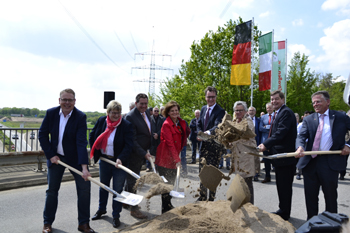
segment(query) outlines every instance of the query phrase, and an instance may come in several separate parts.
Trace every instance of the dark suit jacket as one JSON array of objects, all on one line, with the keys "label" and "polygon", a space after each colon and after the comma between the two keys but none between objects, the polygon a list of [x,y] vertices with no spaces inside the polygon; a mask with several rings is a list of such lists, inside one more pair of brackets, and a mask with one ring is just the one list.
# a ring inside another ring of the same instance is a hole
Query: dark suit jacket
[{"label": "dark suit jacket", "polygon": [[[292,110],[285,105],[283,105],[280,109],[272,124],[271,135],[268,139],[263,142],[263,143],[268,150],[270,155],[280,153],[295,152],[295,144],[297,133],[297,128],[296,119],[294,114]],[[296,158],[292,157],[290,158],[276,159],[272,161],[275,166],[285,166],[289,165],[296,164]]]},{"label": "dark suit jacket", "polygon": [[[333,144],[330,150],[341,150],[345,144],[345,135],[350,128],[350,118],[346,115],[337,111],[329,110],[329,118],[332,138]],[[296,149],[300,146],[305,147],[306,139],[308,139],[307,145],[305,151],[311,151],[319,122],[319,118],[317,113],[313,113],[303,119],[302,127],[297,138],[296,145]],[[347,157],[340,155],[319,155],[322,156],[327,156],[329,165],[332,170],[338,170],[338,171],[346,169],[346,163]],[[311,156],[305,156],[299,159],[297,166],[300,169],[304,168],[312,158]],[[350,144],[350,139],[346,144]]]},{"label": "dark suit jacket", "polygon": [[[86,134],[87,130],[86,119],[86,115],[78,109],[74,107],[72,114],[69,119],[65,128],[62,143],[64,154],[67,160],[67,164],[80,170],[81,170],[81,164],[88,164],[87,143],[87,139]],[[39,130],[39,141],[47,159],[47,166],[49,167],[52,165],[50,159],[56,155],[57,155],[58,139],[59,136],[60,106],[58,106],[47,110],[45,117]]]},{"label": "dark suit jacket", "polygon": [[255,117],[255,132],[256,136],[255,139],[258,146],[261,142],[260,143],[261,139],[261,132],[259,131],[260,119],[261,118]]},{"label": "dark suit jacket", "polygon": [[209,130],[211,135],[215,135],[215,130],[217,127],[220,122],[221,124],[222,118],[223,118],[225,114],[225,110],[220,106],[217,104],[216,104],[210,115],[209,121],[206,129],[204,129],[205,119],[204,120],[206,113],[207,109],[207,105],[203,106],[201,110],[199,119],[197,125],[197,132],[200,131],[204,132],[205,131]]},{"label": "dark suit jacket", "polygon": [[[137,159],[139,162],[143,161],[144,157],[146,154],[148,149],[150,149],[151,145],[151,133],[150,133],[147,125],[137,108],[136,107],[130,111],[126,116],[125,119],[129,121],[133,125],[134,133],[134,137],[133,135],[134,141],[133,149],[132,151],[130,161],[133,161],[133,159]],[[149,113],[146,110],[146,115],[148,118],[150,122],[151,122]]]},{"label": "dark suit jacket", "polygon": [[[152,135],[152,139],[151,154],[155,156],[157,151],[157,148],[160,143],[161,134],[161,130],[163,123],[165,119],[160,115],[158,116],[158,120],[156,121],[154,116],[152,114],[151,119],[151,123]],[[158,139],[154,139],[153,136],[154,133],[157,133],[158,137]]]},{"label": "dark suit jacket", "polygon": [[[117,159],[121,159],[123,166],[128,166],[129,156],[132,150],[133,144],[133,130],[132,125],[128,120],[122,119],[121,123],[117,128],[113,142],[114,156],[113,162]],[[91,147],[92,147],[98,137],[106,130],[107,124],[106,120],[107,116],[101,116],[98,120],[89,135],[89,140]],[[94,158],[95,164],[99,159],[102,154],[101,150],[94,150]]]},{"label": "dark suit jacket", "polygon": [[191,120],[190,125],[190,129],[191,131],[190,136],[190,140],[192,141],[196,141],[197,139],[197,122],[196,118],[195,118]]}]

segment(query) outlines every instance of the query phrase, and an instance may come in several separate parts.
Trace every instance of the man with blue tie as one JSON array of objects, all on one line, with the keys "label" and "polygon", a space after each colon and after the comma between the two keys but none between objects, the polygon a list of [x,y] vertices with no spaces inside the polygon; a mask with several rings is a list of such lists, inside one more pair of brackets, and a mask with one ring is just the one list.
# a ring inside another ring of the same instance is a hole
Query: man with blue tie
[{"label": "man with blue tie", "polygon": [[[318,91],[311,96],[312,102],[315,112],[303,119],[302,127],[297,137],[296,143],[297,153],[296,158],[300,158],[296,166],[303,171],[304,181],[304,189],[307,212],[307,218],[309,219],[318,214],[319,190],[321,186],[325,198],[326,210],[332,213],[337,213],[337,192],[339,171],[346,169],[346,157],[350,152],[350,140],[345,143],[345,136],[350,127],[350,118],[346,115],[339,112],[329,109],[330,99],[328,92],[324,91]],[[341,150],[341,154],[337,155],[333,154],[304,156],[304,151],[328,151],[330,150]],[[306,140],[307,144],[305,149]]]},{"label": "man with blue tie", "polygon": [[[259,127],[259,130],[261,134],[261,142],[263,142],[267,139],[269,134],[270,128],[274,114],[273,109],[271,102],[270,102],[266,104],[266,111],[267,113],[265,115],[261,116]],[[271,161],[268,159],[263,159],[265,170],[265,177],[263,181],[262,179],[262,183],[266,183],[271,182],[271,177],[270,173],[271,169]],[[263,151],[264,155],[268,155],[267,151]]]},{"label": "man with blue tie", "polygon": [[[197,132],[201,131],[207,134],[211,135],[215,135],[215,130],[221,121],[225,114],[225,110],[216,103],[217,91],[215,87],[208,86],[205,90],[205,97],[207,105],[203,106],[201,110],[200,115],[197,126]],[[222,145],[217,144],[213,139],[209,139],[211,140],[201,142],[200,153],[200,158],[205,158],[208,165],[212,165],[218,168],[221,156],[225,151]],[[207,188],[200,182],[200,196],[197,201],[204,201],[208,200],[213,202],[215,197],[215,192],[210,191],[208,199],[207,192]],[[199,172],[203,166],[200,162],[199,167]],[[202,139],[197,138],[198,142]]]},{"label": "man with blue tie", "polygon": [[199,143],[197,140],[197,123],[199,119],[200,115],[200,110],[196,109],[198,110],[195,110],[195,118],[191,120],[190,124],[190,128],[191,132],[190,135],[190,139],[192,143],[192,159],[191,164],[196,164],[196,160],[197,148],[199,148],[200,141]]},{"label": "man with blue tie", "polygon": [[[256,135],[255,139],[256,141],[257,146],[260,144],[261,140],[261,135],[259,130],[260,118],[256,117],[256,108],[252,106],[248,108],[248,114],[249,116],[253,122],[254,126],[254,131]],[[259,181],[258,178],[258,177],[260,173],[260,161],[259,157],[255,157],[254,164],[255,162],[255,168],[256,172],[254,177],[253,180],[255,181]]]},{"label": "man with blue tie", "polygon": [[58,159],[67,164],[83,172],[82,177],[74,172],[71,172],[74,177],[76,185],[78,200],[78,219],[79,223],[78,230],[85,233],[96,232],[89,227],[90,211],[90,200],[91,196],[90,191],[91,186],[88,177],[91,176],[88,169],[87,138],[86,135],[87,130],[86,119],[86,115],[75,107],[75,92],[71,89],[66,89],[60,92],[59,102],[60,106],[48,109],[45,116],[39,131],[39,141],[47,159],[48,173],[47,171],[48,188],[46,191],[46,198],[43,216],[44,218],[44,226],[42,232],[47,233],[52,232],[52,225],[54,221],[58,204],[58,195],[63,175],[65,170],[64,166],[58,164]]}]

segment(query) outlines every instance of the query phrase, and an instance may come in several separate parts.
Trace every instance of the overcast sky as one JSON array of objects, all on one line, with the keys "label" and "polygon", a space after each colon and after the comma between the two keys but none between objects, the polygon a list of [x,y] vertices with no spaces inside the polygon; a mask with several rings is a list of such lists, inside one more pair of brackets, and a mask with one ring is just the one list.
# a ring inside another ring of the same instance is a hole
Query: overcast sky
[{"label": "overcast sky", "polygon": [[[97,1],[55,0],[13,0],[9,1],[1,0],[0,15],[0,89],[1,96],[0,107],[21,107],[45,110],[58,104],[59,92],[63,89],[70,87],[76,92],[76,107],[84,111],[96,111],[103,112],[103,91],[115,91],[116,99],[123,105],[123,112],[127,112],[129,103],[135,100],[135,95],[141,92],[147,93],[149,89],[149,82],[134,82],[138,80],[147,80],[150,74],[150,70],[131,68],[149,66],[151,62],[151,55],[135,56],[136,53],[151,52],[154,41],[155,64],[174,71],[164,70],[155,72],[156,79],[161,80],[178,73],[182,60],[187,61],[190,55],[190,45],[204,37],[205,33],[224,25],[229,19],[237,20],[240,15],[246,22],[254,17],[254,22],[263,33],[274,30],[274,41],[287,39],[288,61],[297,50],[309,56],[309,67],[317,72],[332,73],[334,77],[341,76],[346,79],[350,72],[350,0],[298,0],[292,1],[270,0],[185,0],[169,1],[141,0],[133,1],[101,0]],[[156,93],[159,93],[159,84],[156,84]]]}]

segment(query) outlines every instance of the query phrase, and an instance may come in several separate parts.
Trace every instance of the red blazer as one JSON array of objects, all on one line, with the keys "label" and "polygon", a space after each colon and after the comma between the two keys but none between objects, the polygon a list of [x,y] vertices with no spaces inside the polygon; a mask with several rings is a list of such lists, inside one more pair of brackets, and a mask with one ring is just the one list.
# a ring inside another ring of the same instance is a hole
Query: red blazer
[{"label": "red blazer", "polygon": [[184,146],[185,146],[187,142],[187,138],[190,133],[190,130],[185,121],[180,118],[178,118],[181,128],[182,133],[183,131],[183,137],[179,130],[173,122],[170,117],[167,117],[162,126],[161,131],[161,141],[157,149],[156,158],[155,164],[159,166],[171,169],[176,169],[176,163],[181,161],[179,154]]}]

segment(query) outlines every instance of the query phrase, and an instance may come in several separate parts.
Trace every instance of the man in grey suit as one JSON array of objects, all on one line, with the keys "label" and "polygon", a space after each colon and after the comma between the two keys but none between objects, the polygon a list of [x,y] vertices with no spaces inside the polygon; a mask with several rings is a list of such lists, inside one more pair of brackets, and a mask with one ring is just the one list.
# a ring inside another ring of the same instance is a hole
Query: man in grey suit
[{"label": "man in grey suit", "polygon": [[[151,121],[150,116],[147,110],[148,102],[148,95],[141,93],[136,96],[135,106],[125,117],[125,119],[132,123],[134,131],[134,144],[132,152],[129,159],[130,161],[129,165],[129,169],[130,169],[137,174],[140,174],[140,172],[144,159],[150,159],[151,155],[148,150],[150,149],[151,145]],[[127,179],[126,191],[133,193],[137,193],[134,187],[136,181],[134,177],[128,174]],[[136,218],[143,219],[148,217],[141,213],[138,206],[131,206],[130,208],[132,216]],[[124,208],[128,208],[128,206],[123,205]]]},{"label": "man in grey suit", "polygon": [[[308,116],[303,119],[302,127],[297,137],[296,143],[297,153],[296,158],[300,158],[296,166],[303,171],[304,181],[304,190],[306,202],[307,214],[307,218],[309,219],[318,214],[318,202],[319,190],[321,186],[325,197],[326,211],[333,213],[337,213],[337,192],[339,171],[346,169],[346,157],[350,152],[350,140],[345,143],[345,136],[350,127],[350,118],[345,114],[329,109],[330,99],[328,92],[324,91],[318,91],[311,96],[315,113]],[[342,150],[341,154],[316,155],[304,156],[304,151],[327,151],[330,150]],[[306,140],[307,144],[305,149]]]},{"label": "man in grey suit", "polygon": [[152,140],[151,153],[151,155],[155,156],[156,154],[157,148],[160,143],[160,139],[162,124],[163,126],[164,119],[160,112],[158,107],[154,107],[153,110],[153,114],[151,117],[151,118],[152,138],[153,136]]}]

